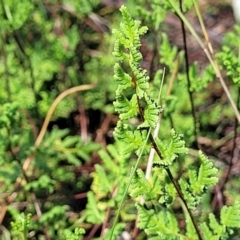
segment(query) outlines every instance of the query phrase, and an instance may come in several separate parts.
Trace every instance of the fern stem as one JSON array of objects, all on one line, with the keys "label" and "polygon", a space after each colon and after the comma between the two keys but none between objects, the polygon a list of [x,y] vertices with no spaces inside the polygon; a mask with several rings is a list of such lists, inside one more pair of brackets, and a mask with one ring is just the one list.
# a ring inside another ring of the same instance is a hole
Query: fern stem
[{"label": "fern stem", "polygon": [[128,190],[131,184],[131,182],[140,162],[142,154],[150,136],[151,136],[151,128],[149,128],[146,139],[145,140],[140,153],[137,160],[135,165],[131,172],[128,183],[126,187],[122,198],[117,211],[116,215],[114,219],[113,225],[111,229],[110,236],[110,240],[112,240],[113,235],[115,227],[117,223],[120,214],[121,208],[122,210],[123,203],[127,195]]},{"label": "fern stem", "polygon": [[[178,194],[185,206],[187,210],[193,224],[199,239],[200,240],[202,240],[202,237],[199,229],[196,222],[195,221],[192,213],[189,208],[187,204],[187,202],[184,198],[183,194],[180,187],[174,178],[169,167],[166,167],[165,169],[170,180],[174,186]],[[150,132],[149,134],[149,138],[154,149],[158,156],[162,161],[163,157],[163,156],[156,143],[154,137]],[[140,116],[140,117],[143,123],[144,121],[144,117],[142,107],[140,104],[140,100],[138,96],[137,95],[137,99]],[[133,74],[133,79],[135,79],[135,77]],[[150,128],[149,130],[150,131]]]},{"label": "fern stem", "polygon": [[[200,231],[196,222],[194,218],[192,213],[187,204],[187,202],[184,197],[182,193],[181,189],[179,185],[175,180],[173,176],[169,167],[166,167],[165,169],[169,178],[177,192],[186,209],[190,217],[195,229],[198,236],[199,240],[201,240],[203,239],[201,235]],[[159,155],[159,151],[160,152],[155,141],[150,134],[150,139],[152,143],[154,148],[158,155],[161,160],[163,156]]]}]

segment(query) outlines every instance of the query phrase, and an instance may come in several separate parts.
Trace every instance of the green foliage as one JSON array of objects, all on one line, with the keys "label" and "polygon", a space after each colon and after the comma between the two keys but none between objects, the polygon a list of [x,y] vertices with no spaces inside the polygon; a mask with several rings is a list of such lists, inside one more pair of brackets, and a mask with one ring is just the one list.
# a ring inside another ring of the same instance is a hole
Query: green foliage
[{"label": "green foliage", "polygon": [[81,235],[85,234],[85,230],[82,228],[76,228],[75,227],[74,232],[69,231],[71,230],[66,230],[65,232],[66,240],[79,240]]},{"label": "green foliage", "polygon": [[201,163],[198,173],[194,170],[189,169],[189,180],[192,187],[193,193],[195,194],[203,192],[203,190],[209,188],[207,187],[213,186],[217,183],[218,179],[216,176],[218,170],[214,167],[213,163],[209,161],[207,157],[203,155],[203,154],[200,150],[199,155],[200,161]]},{"label": "green foliage", "polygon": [[86,207],[86,210],[84,214],[85,217],[87,222],[92,223],[94,223],[99,224],[103,222],[105,214],[105,209],[100,210],[97,205],[98,205],[94,197],[94,194],[92,192],[88,192],[88,203]]},{"label": "green foliage", "polygon": [[[189,239],[202,239],[201,232],[198,226],[200,221],[201,215],[194,217],[192,211],[199,207],[203,204],[205,192],[218,182],[217,170],[211,161],[200,151],[199,154],[199,167],[192,165],[184,176],[180,176],[178,180],[175,180],[172,171],[179,171],[177,164],[183,159],[178,156],[188,154],[188,148],[185,147],[185,142],[182,134],[177,134],[173,129],[169,138],[164,142],[159,136],[154,141],[151,137],[150,141],[158,156],[153,161],[155,168],[152,169],[152,176],[146,178],[142,169],[137,169],[130,179],[129,195],[139,201],[139,199],[144,199],[146,208],[140,204],[136,204],[139,218],[138,227],[144,230],[147,235],[152,239]],[[146,140],[146,129],[155,129],[161,109],[156,102],[152,100],[149,85],[149,78],[144,70],[140,67],[141,54],[139,50],[140,44],[140,37],[143,31],[138,22],[133,20],[124,5],[120,10],[123,17],[123,21],[120,25],[120,30],[114,29],[115,42],[114,55],[116,58],[116,62],[114,70],[114,78],[118,84],[118,88],[116,92],[115,110],[119,113],[119,120],[115,129],[114,134],[115,138],[125,146],[120,152],[124,157],[127,153],[135,152],[140,157],[139,153]],[[176,58],[176,49],[172,51],[166,35],[162,35],[163,42],[160,53],[162,56],[161,61],[167,65],[170,69],[174,68],[173,60]],[[177,196],[178,194],[184,212],[186,224],[185,231],[178,226],[179,217],[174,212],[174,208],[177,203]],[[204,77],[204,81],[199,84],[193,82],[190,91],[202,91],[212,79],[213,76],[211,67]],[[140,116],[142,123],[132,124],[131,119]],[[191,78],[196,75],[196,64],[190,68]],[[150,148],[148,144],[144,150],[144,154],[149,154]],[[186,10],[191,6],[190,2],[185,2]],[[227,234],[223,230],[219,236],[223,237]],[[206,229],[205,224],[202,224],[205,228],[207,235],[211,234]],[[211,213],[211,220],[217,218]],[[226,211],[223,207],[222,212]],[[102,175],[103,180],[106,177]],[[123,199],[127,196],[123,195]],[[237,224],[235,220],[233,224]]]},{"label": "green foliage", "polygon": [[26,0],[22,1],[21,3],[19,2],[16,3],[16,2],[12,0],[8,0],[3,2],[0,10],[0,17],[3,21],[2,23],[4,27],[2,30],[7,31],[13,31],[19,29],[24,23],[28,18],[30,13],[33,8],[33,3]]},{"label": "green foliage", "polygon": [[[146,135],[146,131],[141,132],[137,129],[142,129],[152,127],[153,129],[156,125],[161,108],[157,104],[149,95],[149,86],[148,82],[149,78],[146,71],[140,67],[140,61],[142,57],[139,51],[141,45],[140,41],[140,37],[147,31],[147,27],[140,27],[140,21],[133,20],[125,6],[122,6],[120,10],[122,13],[123,21],[120,25],[120,30],[113,29],[113,32],[115,39],[114,55],[117,61],[114,68],[114,78],[118,83],[118,88],[116,91],[116,101],[114,102],[115,110],[120,113],[120,119],[114,132],[114,136],[118,139],[126,143],[125,147],[120,152],[124,155],[133,151],[134,151],[138,154]],[[135,129],[123,121],[137,116],[142,115],[143,122]],[[123,64],[126,60],[128,67],[132,73],[132,78],[126,71],[125,73]],[[129,101],[127,95],[127,94],[129,87],[134,93]],[[141,113],[142,104],[147,105]]]},{"label": "green foliage", "polygon": [[209,214],[209,225],[205,222],[201,224],[201,227],[204,235],[204,239],[209,239],[209,237],[212,239],[228,239],[230,238],[232,234],[234,234],[233,228],[239,228],[238,218],[240,211],[240,205],[238,201],[236,201],[233,206],[229,207],[225,206],[221,209],[220,216],[220,223],[218,222],[213,214]]},{"label": "green foliage", "polygon": [[[173,69],[174,65],[174,60],[176,57],[177,52],[177,48],[175,46],[173,49],[169,42],[167,35],[163,33],[162,36],[162,43],[159,49],[159,53],[161,56],[161,60],[159,61],[165,64],[165,65],[171,69]],[[169,53],[169,54],[166,53],[170,52]]]},{"label": "green foliage", "polygon": [[79,17],[82,17],[90,13],[91,13],[92,9],[95,7],[99,4],[99,0],[83,0],[80,2],[81,1],[67,0],[63,0],[63,4],[64,3],[70,7],[72,12],[73,11],[79,14]]},{"label": "green foliage", "polygon": [[188,149],[185,147],[185,143],[182,139],[183,136],[178,134],[172,129],[171,132],[171,136],[168,143],[164,143],[158,138],[156,139],[156,143],[159,149],[162,154],[163,159],[162,159],[155,161],[154,160],[154,164],[162,164],[166,166],[172,164],[174,160],[178,157],[178,154],[184,154],[188,153]]},{"label": "green foliage", "polygon": [[12,230],[13,228],[13,237],[17,237],[17,239],[27,240],[28,239],[27,235],[28,235],[29,228],[31,220],[31,214],[25,215],[24,213],[18,214],[13,208],[11,212],[13,214],[15,222],[11,222]]},{"label": "green foliage", "polygon": [[[222,66],[226,69],[226,73],[229,78],[231,78],[234,83],[239,87],[240,79],[239,75],[240,71],[239,64],[239,56],[238,56],[235,54],[236,44],[239,40],[236,35],[232,33],[228,33],[225,38],[225,43],[222,48],[222,51],[218,52],[217,57],[217,58]],[[240,30],[237,26],[236,28],[236,29],[239,34]]]},{"label": "green foliage", "polygon": [[[167,15],[179,13],[180,9],[179,1],[171,0],[162,1],[126,0],[125,5],[120,8],[121,18],[113,6],[107,6],[100,0],[22,1],[1,1],[0,16],[2,26],[0,36],[0,75],[2,80],[0,86],[0,197],[1,239],[90,239],[121,239],[126,233],[137,239],[233,239],[239,236],[239,219],[240,211],[239,196],[239,179],[234,165],[236,156],[230,152],[232,136],[237,134],[240,129],[234,129],[234,117],[219,84],[215,82],[215,68],[195,62],[186,67],[184,63],[184,52],[173,45],[174,41],[168,37],[171,30],[164,20]],[[239,98],[239,45],[240,28],[235,26],[235,31],[227,33],[221,50],[216,55],[220,68],[229,80],[227,87],[234,100]],[[92,90],[72,94],[60,101],[51,117],[52,121],[39,144],[36,140],[42,123],[51,105],[59,94],[74,86],[93,83],[98,85]],[[192,6],[194,1],[186,0],[181,2],[185,14]],[[92,109],[99,111],[99,124],[97,117],[91,115]],[[186,75],[187,68],[190,79],[188,83]],[[189,100],[191,92],[194,108]],[[197,151],[196,145],[200,146],[201,151]],[[159,133],[153,132],[160,127]],[[120,117],[114,115],[114,110]]]},{"label": "green foliage", "polygon": [[[159,237],[157,238],[165,239],[169,239],[173,240],[178,239],[179,235],[178,230],[179,232],[177,220],[175,219],[174,214],[169,211],[163,210],[159,210],[161,209],[154,211],[153,209],[149,210],[147,210],[142,206],[138,204],[137,208],[139,212],[139,218],[140,216],[139,227],[140,229],[144,229],[148,236],[149,235],[156,235]],[[149,239],[153,239],[155,238],[151,238]]]},{"label": "green foliage", "polygon": [[162,195],[163,193],[163,192],[159,186],[160,186],[159,176],[154,171],[152,178],[149,182],[145,177],[144,173],[140,168],[139,170],[138,168],[137,173],[132,180],[130,189],[129,191],[131,196],[133,197],[137,197],[141,196],[146,200],[148,201],[158,199],[161,193]]}]

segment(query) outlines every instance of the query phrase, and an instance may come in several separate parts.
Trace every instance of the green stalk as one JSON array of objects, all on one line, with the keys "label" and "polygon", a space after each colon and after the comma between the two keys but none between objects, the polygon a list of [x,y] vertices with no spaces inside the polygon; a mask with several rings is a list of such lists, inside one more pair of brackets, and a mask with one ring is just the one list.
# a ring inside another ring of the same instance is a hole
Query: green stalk
[{"label": "green stalk", "polygon": [[148,133],[143,145],[140,153],[137,160],[135,165],[130,175],[129,180],[129,181],[125,190],[119,206],[117,212],[117,213],[114,219],[113,225],[111,229],[110,236],[110,240],[112,240],[114,230],[118,220],[120,214],[121,208],[122,210],[123,203],[127,195],[128,190],[130,186],[131,182],[136,171],[140,161],[145,147],[147,143],[151,133],[151,128],[149,128]]}]

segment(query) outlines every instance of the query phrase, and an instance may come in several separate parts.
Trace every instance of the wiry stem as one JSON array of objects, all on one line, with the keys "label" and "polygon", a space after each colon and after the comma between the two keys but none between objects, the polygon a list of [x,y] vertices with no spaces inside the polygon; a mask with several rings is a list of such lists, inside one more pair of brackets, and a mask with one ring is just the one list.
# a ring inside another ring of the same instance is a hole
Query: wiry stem
[{"label": "wiry stem", "polygon": [[[191,109],[194,125],[194,130],[195,140],[198,146],[198,135],[197,124],[197,120],[195,108],[194,101],[193,92],[191,89],[191,85],[189,71],[189,62],[188,55],[187,40],[185,26],[183,21],[180,17],[181,25],[183,37],[184,53],[185,65],[186,71],[186,75],[188,90],[191,107]],[[180,9],[183,13],[182,0],[180,0]]]},{"label": "wiry stem", "polygon": [[[195,38],[205,53],[210,62],[213,67],[216,74],[216,76],[220,82],[225,93],[232,107],[237,120],[238,120],[238,123],[240,123],[240,114],[232,97],[225,82],[223,78],[219,67],[213,54],[213,53],[209,52],[211,51],[211,48],[209,49],[205,47],[205,45],[198,35],[189,22],[181,12],[179,8],[176,5],[173,0],[168,0],[172,6],[175,11],[182,20],[187,27],[191,33]],[[196,6],[195,0],[193,0],[194,2],[195,8],[198,9]],[[198,10],[197,13],[200,17],[200,14]]]},{"label": "wiry stem", "polygon": [[[178,183],[174,178],[169,167],[167,166],[166,165],[165,169],[169,178],[177,192],[179,197],[182,201],[190,217],[194,227],[198,236],[199,240],[202,240],[202,237],[199,229],[197,224],[189,207],[188,206],[187,202],[185,199],[180,187]],[[159,148],[158,147],[156,142],[151,132],[149,138],[153,148],[157,154],[160,159],[163,160],[163,156]],[[143,108],[142,107],[140,104],[140,100],[138,96],[137,95],[138,103],[138,107],[140,115],[141,120],[144,122]],[[132,81],[135,81],[135,76],[133,76],[134,80]]]}]

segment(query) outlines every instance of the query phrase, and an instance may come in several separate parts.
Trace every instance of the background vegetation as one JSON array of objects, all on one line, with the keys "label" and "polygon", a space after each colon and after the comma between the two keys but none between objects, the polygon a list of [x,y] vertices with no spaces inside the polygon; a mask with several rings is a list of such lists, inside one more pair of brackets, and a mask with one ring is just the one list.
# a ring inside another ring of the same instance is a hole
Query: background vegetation
[{"label": "background vegetation", "polygon": [[[125,188],[120,185],[126,181],[138,157],[125,151],[124,158],[119,152],[124,146],[113,137],[113,131],[119,118],[115,111],[113,103],[119,83],[113,77],[116,58],[113,54],[115,39],[112,33],[112,29],[119,29],[122,17],[118,9],[124,1],[93,0],[64,0],[60,1],[50,0],[17,1],[9,0],[1,0],[0,11],[1,26],[0,35],[0,167],[0,223],[1,239],[108,239],[106,232],[112,225]],[[205,10],[206,3],[200,2],[200,8],[204,9],[202,16],[207,25],[215,22],[208,31],[215,52],[211,53],[220,68],[228,92],[236,107],[235,112],[214,69],[188,28],[184,28],[169,0],[160,6],[157,1],[128,0],[124,2],[132,16],[148,27],[147,33],[141,37],[142,68],[148,71],[151,96],[156,102],[161,88],[160,104],[162,108],[160,133],[161,139],[168,147],[174,128],[177,133],[183,134],[181,138],[189,150],[187,155],[181,156],[172,170],[176,179],[186,176],[189,166],[199,167],[198,150],[206,154],[218,169],[219,181],[214,187],[207,189],[200,206],[194,211],[201,212],[202,221],[207,219],[207,214],[211,212],[219,216],[224,206],[234,205],[236,199],[240,199],[239,190],[239,78],[239,44],[240,28],[234,25],[231,8],[227,5],[212,6]],[[147,239],[146,226],[140,226],[141,230],[136,227],[137,211],[134,204],[139,201],[134,184],[121,209],[119,224],[115,226],[114,239],[121,235],[124,240],[130,234],[133,239]],[[190,22],[202,39],[207,38],[201,30],[191,1],[173,1]],[[177,217],[179,229],[184,231],[186,224],[180,204],[173,204],[173,211]],[[228,31],[218,22],[223,11],[227,12],[231,26]],[[229,235],[240,236],[239,229],[232,228],[222,238],[216,233],[214,239],[232,239]],[[144,173],[147,163],[147,156],[141,160],[139,167]],[[139,117],[134,117],[131,124],[139,124]],[[160,200],[165,204],[172,203],[171,199]],[[214,27],[222,28],[221,32],[214,31]],[[125,96],[131,96],[131,92],[127,92]],[[185,33],[188,41],[184,43]],[[195,239],[187,235],[186,239]]]}]

